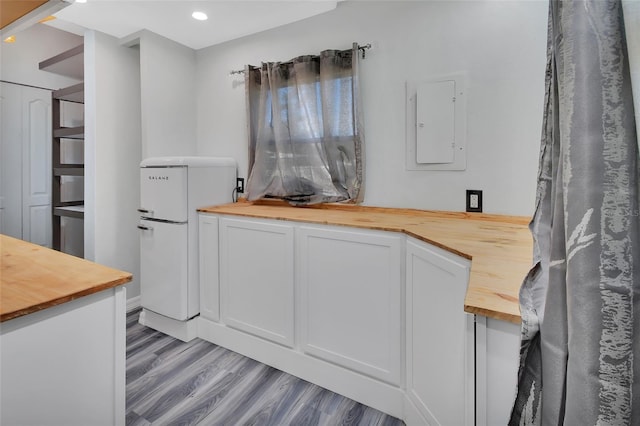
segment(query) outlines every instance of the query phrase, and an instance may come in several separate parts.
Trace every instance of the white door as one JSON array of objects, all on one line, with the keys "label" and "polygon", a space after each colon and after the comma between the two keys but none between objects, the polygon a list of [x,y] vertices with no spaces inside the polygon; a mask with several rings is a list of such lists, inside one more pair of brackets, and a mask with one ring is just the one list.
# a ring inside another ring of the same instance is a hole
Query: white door
[{"label": "white door", "polygon": [[21,163],[22,153],[21,144],[22,122],[22,95],[21,86],[5,83],[0,83],[0,99],[1,103],[0,120],[0,233],[21,239],[22,235],[22,192],[21,187],[22,167]]},{"label": "white door", "polygon": [[140,220],[140,247],[141,303],[142,307],[162,315],[179,320],[188,320],[188,259],[187,255],[188,227],[186,223],[177,224],[148,220]]},{"label": "white door", "polygon": [[0,231],[5,234],[50,247],[51,242],[51,91],[6,83],[2,83],[0,95],[2,105],[1,109],[0,174]]},{"label": "white door", "polygon": [[51,95],[49,91],[27,87],[23,87],[23,126],[22,137],[23,143],[22,162],[23,166],[22,175],[22,191],[23,239],[38,244],[51,247],[52,220],[51,215],[51,147],[52,143],[51,104]]}]

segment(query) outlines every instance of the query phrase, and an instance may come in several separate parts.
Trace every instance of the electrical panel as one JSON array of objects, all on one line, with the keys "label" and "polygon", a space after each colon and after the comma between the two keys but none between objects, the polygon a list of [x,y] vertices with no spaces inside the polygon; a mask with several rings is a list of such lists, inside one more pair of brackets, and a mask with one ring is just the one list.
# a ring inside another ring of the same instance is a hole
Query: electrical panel
[{"label": "electrical panel", "polygon": [[418,86],[416,97],[416,160],[418,164],[453,163],[455,159],[455,96],[456,92],[455,81],[451,80],[422,83]]}]

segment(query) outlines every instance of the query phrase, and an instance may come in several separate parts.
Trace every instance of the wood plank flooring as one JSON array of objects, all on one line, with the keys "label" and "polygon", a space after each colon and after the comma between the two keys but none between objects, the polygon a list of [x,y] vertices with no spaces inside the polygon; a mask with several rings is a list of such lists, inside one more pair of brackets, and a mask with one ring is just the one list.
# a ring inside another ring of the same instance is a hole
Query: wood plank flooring
[{"label": "wood plank flooring", "polygon": [[127,320],[126,424],[133,426],[156,425],[215,425],[232,426],[241,425],[274,426],[289,425],[302,426],[371,425],[400,426],[405,424],[400,420],[261,363],[200,339],[185,343],[139,324],[138,320],[139,310],[128,313]]}]

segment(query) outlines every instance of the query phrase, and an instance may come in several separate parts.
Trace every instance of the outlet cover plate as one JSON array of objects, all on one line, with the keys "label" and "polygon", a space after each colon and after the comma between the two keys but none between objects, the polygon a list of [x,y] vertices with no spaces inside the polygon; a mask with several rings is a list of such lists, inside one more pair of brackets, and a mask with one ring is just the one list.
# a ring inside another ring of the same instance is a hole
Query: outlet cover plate
[{"label": "outlet cover plate", "polygon": [[466,190],[466,212],[482,212],[483,207],[482,198],[482,190]]}]

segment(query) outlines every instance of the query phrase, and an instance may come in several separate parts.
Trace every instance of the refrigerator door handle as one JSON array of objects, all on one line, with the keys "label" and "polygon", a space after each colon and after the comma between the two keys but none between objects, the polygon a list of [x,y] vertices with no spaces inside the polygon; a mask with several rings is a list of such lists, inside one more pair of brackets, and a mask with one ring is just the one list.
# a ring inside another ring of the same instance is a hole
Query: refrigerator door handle
[{"label": "refrigerator door handle", "polygon": [[139,208],[136,210],[140,213],[153,214],[153,210],[143,209],[144,208]]},{"label": "refrigerator door handle", "polygon": [[153,229],[153,227],[148,226],[140,224],[139,225],[138,223],[137,228],[143,230],[147,230],[152,231]]}]

